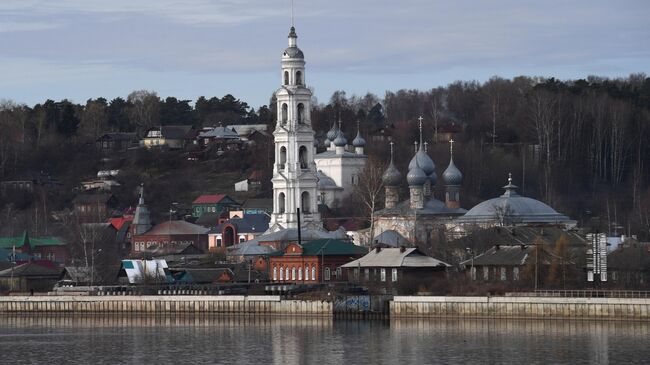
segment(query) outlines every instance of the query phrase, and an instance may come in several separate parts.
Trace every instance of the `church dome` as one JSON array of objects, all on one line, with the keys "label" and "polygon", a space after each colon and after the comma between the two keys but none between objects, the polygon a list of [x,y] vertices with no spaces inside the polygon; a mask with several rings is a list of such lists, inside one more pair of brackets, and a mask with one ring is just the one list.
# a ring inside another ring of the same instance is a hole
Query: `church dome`
[{"label": "church dome", "polygon": [[541,223],[552,224],[563,223],[571,221],[570,218],[556,211],[551,207],[541,201],[526,197],[520,196],[516,191],[517,186],[512,184],[512,178],[509,178],[509,184],[503,187],[507,191],[499,197],[487,200],[477,205],[468,211],[459,221],[463,223],[497,223],[506,225],[521,224],[537,224]]},{"label": "church dome", "polygon": [[304,55],[302,51],[297,47],[289,47],[284,51],[283,56],[290,58],[295,58],[304,59]]},{"label": "church dome", "polygon": [[347,140],[345,137],[343,132],[339,130],[338,133],[337,137],[333,140],[334,145],[338,147],[345,147],[347,144]]},{"label": "church dome", "polygon": [[358,131],[358,132],[352,143],[354,147],[364,147],[366,143],[365,139],[362,138],[360,134],[360,131]]},{"label": "church dome", "polygon": [[456,167],[452,158],[447,168],[443,174],[443,179],[446,185],[456,186],[461,185],[463,176],[460,170]]},{"label": "church dome", "polygon": [[330,177],[326,175],[320,170],[317,171],[318,183],[318,187],[321,188],[333,187],[337,187],[337,186],[334,180]]},{"label": "church dome", "polygon": [[424,171],[420,167],[416,165],[414,168],[409,169],[407,176],[407,181],[410,187],[411,186],[420,186],[424,185],[428,177]]},{"label": "church dome", "polygon": [[409,164],[409,170],[413,169],[417,165],[424,171],[425,175],[429,176],[433,174],[432,182],[435,183],[435,165],[433,161],[423,149],[421,144],[419,149],[415,155],[411,160]]},{"label": "church dome", "polygon": [[330,141],[334,141],[338,135],[338,131],[336,125],[336,123],[333,123],[332,128],[328,131],[327,135],[327,139]]},{"label": "church dome", "polygon": [[401,179],[402,178],[401,174],[397,168],[395,166],[391,159],[391,161],[388,167],[382,176],[382,180],[385,186],[396,186],[400,185]]}]

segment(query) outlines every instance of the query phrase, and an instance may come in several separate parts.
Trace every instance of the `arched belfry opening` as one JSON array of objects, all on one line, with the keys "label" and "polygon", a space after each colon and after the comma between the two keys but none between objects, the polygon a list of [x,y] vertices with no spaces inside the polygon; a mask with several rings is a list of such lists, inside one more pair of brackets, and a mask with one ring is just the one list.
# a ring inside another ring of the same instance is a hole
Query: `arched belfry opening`
[{"label": "arched belfry opening", "polygon": [[284,123],[285,125],[288,119],[288,105],[285,103],[282,104],[282,109],[281,113],[282,113],[281,117],[283,125]]},{"label": "arched belfry opening", "polygon": [[301,169],[307,169],[308,167],[308,159],[309,161],[307,147],[303,145],[304,146],[300,146],[299,151],[299,160]]},{"label": "arched belfry opening", "polygon": [[289,85],[289,73],[288,71],[284,71],[284,80],[283,84],[285,85]]},{"label": "arched belfry opening", "polygon": [[278,213],[282,213],[281,214],[285,213],[285,194],[281,192],[281,193],[278,194]]},{"label": "arched belfry opening", "polygon": [[287,159],[287,150],[285,146],[282,146],[280,149],[280,156],[279,160],[280,168],[283,169],[284,169]]},{"label": "arched belfry opening", "polygon": [[311,207],[310,196],[309,192],[305,191],[301,194],[301,208],[303,213],[311,213]]},{"label": "arched belfry opening", "polygon": [[304,123],[305,112],[305,108],[303,103],[299,103],[297,107],[297,122],[300,124]]},{"label": "arched belfry opening", "polygon": [[296,74],[296,85],[302,85],[303,83],[302,79],[302,75],[301,71],[297,71]]}]

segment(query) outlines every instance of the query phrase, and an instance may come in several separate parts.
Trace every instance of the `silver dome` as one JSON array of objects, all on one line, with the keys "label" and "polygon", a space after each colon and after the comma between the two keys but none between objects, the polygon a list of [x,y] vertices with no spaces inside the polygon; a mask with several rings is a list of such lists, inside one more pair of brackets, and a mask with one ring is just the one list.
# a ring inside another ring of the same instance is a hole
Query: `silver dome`
[{"label": "silver dome", "polygon": [[393,187],[395,186],[399,186],[401,181],[402,176],[398,169],[394,165],[392,159],[389,165],[382,176],[382,180],[385,186],[389,186]]},{"label": "silver dome", "polygon": [[446,185],[457,186],[461,185],[463,177],[462,173],[455,165],[452,157],[449,164],[447,168],[443,174],[443,179]]},{"label": "silver dome", "polygon": [[516,191],[517,186],[512,184],[512,180],[510,177],[508,185],[504,186],[505,193],[499,197],[485,201],[477,205],[468,211],[459,221],[465,223],[498,223],[508,225],[519,224],[550,223],[554,224],[571,221],[570,218],[556,211],[545,203],[531,198],[520,196]]},{"label": "silver dome", "polygon": [[326,175],[320,170],[317,171],[318,183],[318,187],[320,188],[337,187],[337,186],[334,180],[330,177]]},{"label": "silver dome", "polygon": [[364,147],[366,143],[365,139],[362,138],[360,134],[360,131],[358,131],[358,132],[352,143],[354,147]]},{"label": "silver dome", "polygon": [[407,181],[410,187],[411,186],[420,186],[424,185],[428,177],[425,173],[420,167],[416,165],[413,169],[409,169],[407,176]]},{"label": "silver dome", "polygon": [[333,123],[332,128],[328,131],[327,135],[327,139],[330,141],[334,141],[338,135],[338,130],[336,124],[337,123]]},{"label": "silver dome", "polygon": [[347,144],[347,140],[344,135],[344,133],[340,130],[339,129],[337,137],[333,140],[334,145],[338,147],[345,147]]},{"label": "silver dome", "polygon": [[[427,176],[428,176],[435,172],[435,164],[433,161],[423,149],[422,144],[420,144],[420,147],[415,155],[411,160],[409,164],[409,170],[413,169],[417,165],[422,169]],[[435,182],[435,177],[434,177],[432,182],[436,183]]]}]

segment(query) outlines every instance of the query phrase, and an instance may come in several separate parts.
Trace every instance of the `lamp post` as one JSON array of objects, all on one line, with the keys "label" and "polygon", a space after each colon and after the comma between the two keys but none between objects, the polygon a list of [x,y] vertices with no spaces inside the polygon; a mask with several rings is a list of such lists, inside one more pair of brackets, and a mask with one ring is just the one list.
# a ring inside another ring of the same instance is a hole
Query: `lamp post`
[{"label": "lamp post", "polygon": [[94,286],[94,267],[95,257],[101,253],[102,249],[98,249],[97,251],[92,253],[91,258],[91,281],[90,285],[91,287]]},{"label": "lamp post", "polygon": [[467,253],[471,255],[471,262],[470,277],[472,280],[476,280],[476,276],[474,270],[474,252],[471,248],[467,247],[466,250]]}]

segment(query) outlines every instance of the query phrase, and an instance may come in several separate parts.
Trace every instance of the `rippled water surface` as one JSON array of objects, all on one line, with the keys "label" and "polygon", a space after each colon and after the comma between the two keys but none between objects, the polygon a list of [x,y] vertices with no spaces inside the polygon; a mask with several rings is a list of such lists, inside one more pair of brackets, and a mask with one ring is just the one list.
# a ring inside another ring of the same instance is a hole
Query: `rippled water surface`
[{"label": "rippled water surface", "polygon": [[650,362],[650,323],[565,321],[434,319],[430,320],[344,321],[325,319],[283,318],[165,317],[71,316],[0,316],[0,364],[268,364],[429,364],[450,363],[454,364],[487,363],[641,364]]}]

